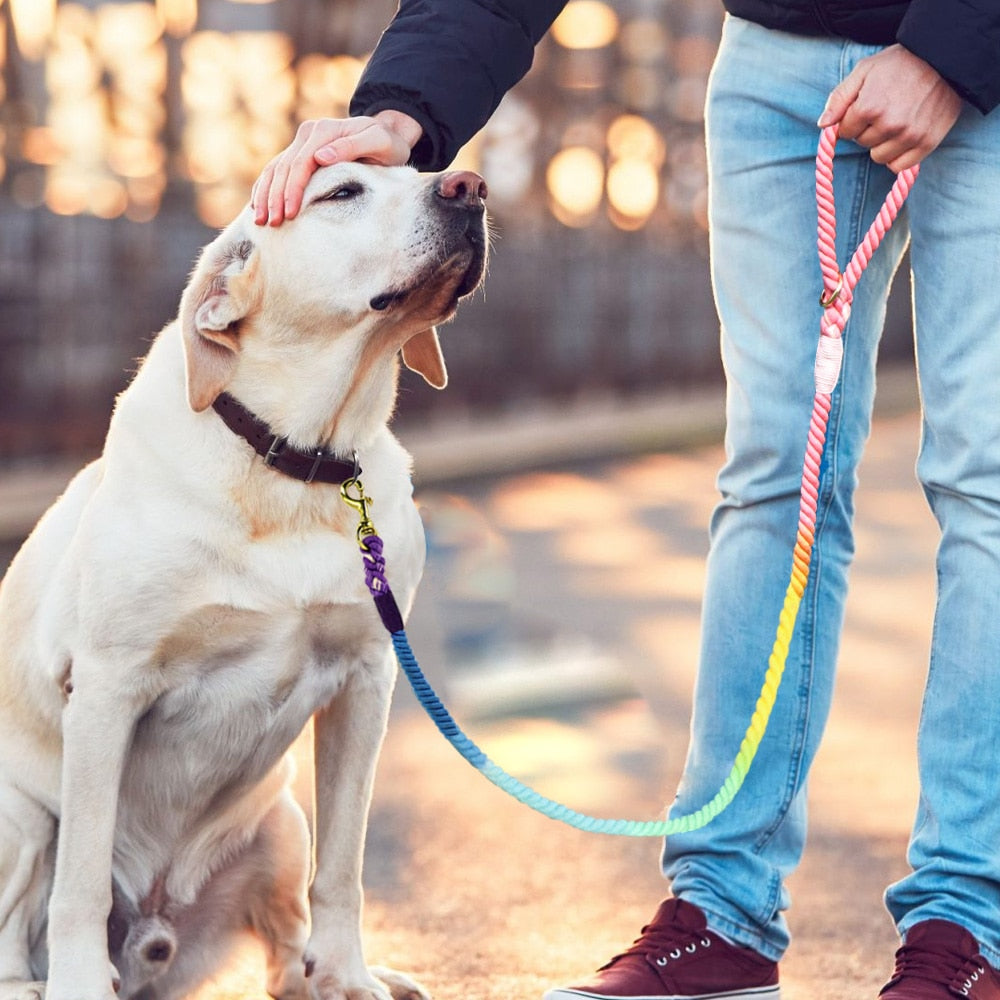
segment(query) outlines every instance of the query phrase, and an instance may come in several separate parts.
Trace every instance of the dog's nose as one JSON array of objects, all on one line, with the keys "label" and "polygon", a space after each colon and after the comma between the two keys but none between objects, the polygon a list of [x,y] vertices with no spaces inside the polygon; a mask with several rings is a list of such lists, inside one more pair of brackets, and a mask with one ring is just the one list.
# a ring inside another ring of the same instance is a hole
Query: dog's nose
[{"label": "dog's nose", "polygon": [[465,170],[446,172],[439,177],[436,186],[437,195],[447,200],[456,202],[459,206],[474,209],[481,209],[487,194],[487,188],[485,180],[479,175],[472,171]]}]

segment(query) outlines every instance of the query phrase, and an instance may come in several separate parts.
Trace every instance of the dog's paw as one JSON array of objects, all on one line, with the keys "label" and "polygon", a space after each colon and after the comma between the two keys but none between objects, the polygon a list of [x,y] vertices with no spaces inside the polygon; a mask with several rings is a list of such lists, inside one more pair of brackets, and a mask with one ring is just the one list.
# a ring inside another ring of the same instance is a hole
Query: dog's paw
[{"label": "dog's paw", "polygon": [[351,976],[324,974],[318,970],[310,979],[310,993],[315,1000],[393,1000],[389,986],[374,977],[375,970],[370,974]]},{"label": "dog's paw", "polygon": [[5,980],[0,982],[0,1000],[45,1000],[46,985],[44,981]]},{"label": "dog's paw", "polygon": [[387,987],[393,1000],[431,1000],[430,995],[421,985],[408,976],[395,970],[379,966],[372,966],[368,971]]}]

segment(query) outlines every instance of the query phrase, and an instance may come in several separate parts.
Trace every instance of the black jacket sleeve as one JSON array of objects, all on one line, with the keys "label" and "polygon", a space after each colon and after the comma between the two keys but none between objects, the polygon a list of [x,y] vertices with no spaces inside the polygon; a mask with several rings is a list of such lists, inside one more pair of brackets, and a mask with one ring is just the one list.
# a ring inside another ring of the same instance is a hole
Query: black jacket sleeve
[{"label": "black jacket sleeve", "polygon": [[382,36],[362,76],[349,108],[352,115],[370,115],[389,108],[407,113],[421,124],[424,134],[414,150],[411,162],[423,170],[439,170],[449,165],[461,147],[487,122],[505,94],[530,70],[535,47],[567,0],[401,0],[398,11]]},{"label": "black jacket sleeve", "polygon": [[955,89],[958,94],[985,114],[1000,105],[1000,2],[996,0],[912,0],[899,28],[897,41],[935,68]]}]

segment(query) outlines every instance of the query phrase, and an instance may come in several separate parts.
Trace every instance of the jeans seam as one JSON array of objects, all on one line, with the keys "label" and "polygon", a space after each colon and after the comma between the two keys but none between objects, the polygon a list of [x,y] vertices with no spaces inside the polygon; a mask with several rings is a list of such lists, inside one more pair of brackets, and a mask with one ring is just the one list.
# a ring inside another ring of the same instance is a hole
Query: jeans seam
[{"label": "jeans seam", "polygon": [[841,52],[839,68],[839,74],[840,82],[844,80],[848,73],[847,65],[848,59],[848,45],[844,44],[841,48]]},{"label": "jeans seam", "polygon": [[782,953],[776,950],[758,925],[753,925],[721,915],[709,907],[703,906],[702,909],[706,916],[708,929],[729,939],[741,946],[750,948],[770,961],[777,963],[782,958]]}]

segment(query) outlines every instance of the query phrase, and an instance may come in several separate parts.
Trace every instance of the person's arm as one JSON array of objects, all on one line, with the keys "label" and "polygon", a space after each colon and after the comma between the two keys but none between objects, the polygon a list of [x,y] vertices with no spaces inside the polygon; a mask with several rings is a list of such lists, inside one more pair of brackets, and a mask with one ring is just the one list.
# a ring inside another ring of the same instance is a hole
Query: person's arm
[{"label": "person's arm", "polygon": [[995,0],[912,0],[897,34],[897,41],[936,69],[962,98],[985,114],[1000,106],[1000,4]]},{"label": "person's arm", "polygon": [[897,43],[859,63],[852,73],[832,92],[819,122],[821,127],[839,122],[840,135],[870,148],[873,159],[897,172],[921,161],[945,138],[961,111],[964,99],[986,114],[1000,103],[1000,5],[994,0],[913,0],[897,33]]},{"label": "person's arm", "polygon": [[411,163],[421,169],[436,170],[448,166],[460,147],[486,123],[507,91],[521,79],[531,66],[535,47],[567,0],[401,0],[398,12],[382,36],[364,72],[350,106],[352,119],[304,122],[292,144],[267,166],[254,186],[252,198],[257,223],[277,224],[298,213],[305,184],[316,167],[346,159],[362,159],[387,165]]},{"label": "person's arm", "polygon": [[402,0],[398,13],[384,33],[361,78],[350,107],[351,115],[372,115],[388,107],[404,112],[420,123],[424,134],[414,150],[412,161],[420,169],[439,170],[449,165],[463,144],[482,128],[507,92],[530,70],[535,47],[564,6],[567,0]]}]

